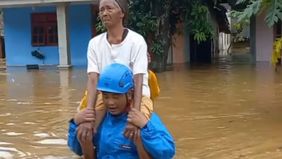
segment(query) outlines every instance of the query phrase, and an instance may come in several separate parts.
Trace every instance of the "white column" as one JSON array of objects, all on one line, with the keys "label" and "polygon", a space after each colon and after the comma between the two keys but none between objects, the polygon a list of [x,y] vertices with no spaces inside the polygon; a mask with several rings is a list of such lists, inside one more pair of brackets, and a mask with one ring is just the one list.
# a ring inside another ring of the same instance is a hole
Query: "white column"
[{"label": "white column", "polygon": [[60,62],[58,67],[61,68],[67,68],[71,67],[71,58],[69,42],[68,22],[68,4],[66,3],[59,3],[57,6],[57,17],[58,35],[58,40],[59,58],[59,62]]}]

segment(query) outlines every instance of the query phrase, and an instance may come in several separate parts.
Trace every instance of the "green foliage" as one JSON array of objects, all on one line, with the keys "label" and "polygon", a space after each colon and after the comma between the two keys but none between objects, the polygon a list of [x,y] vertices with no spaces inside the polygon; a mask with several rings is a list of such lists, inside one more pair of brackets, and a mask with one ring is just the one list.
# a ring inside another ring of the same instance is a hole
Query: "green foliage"
[{"label": "green foliage", "polygon": [[[193,35],[195,40],[199,43],[207,40],[212,37],[213,30],[209,18],[209,8],[200,0],[135,0],[129,0],[129,6],[128,23],[127,27],[141,34],[147,41],[149,47],[148,49],[161,61],[165,64],[167,60],[166,59],[168,55],[168,51],[171,44],[172,35],[176,32],[176,24],[179,22],[184,22],[186,27],[185,28],[189,33]],[[96,27],[97,32],[100,33],[105,31],[103,24],[98,20]]]},{"label": "green foliage", "polygon": [[[129,4],[128,22],[127,27],[128,27],[139,33],[144,37],[146,38],[150,33],[156,32],[157,28],[157,20],[156,16],[153,15],[150,6],[150,1],[142,0],[137,0],[135,1],[131,0]],[[98,34],[106,31],[106,29],[103,24],[99,18],[97,18],[96,29]]]},{"label": "green foliage", "polygon": [[[233,11],[231,12],[231,16],[235,18],[240,22],[245,23],[249,23],[249,21],[252,16],[257,14],[258,13],[260,9],[262,4],[262,0],[256,0],[254,1],[252,0],[243,11]],[[241,3],[246,1],[247,0],[243,0],[236,2],[238,3],[240,2]]]},{"label": "green foliage", "polygon": [[97,18],[96,27],[97,34],[98,34],[102,33],[106,31],[106,29],[102,22],[99,18]]},{"label": "green foliage", "polygon": [[271,62],[275,67],[278,62],[280,58],[281,60],[282,45],[282,38],[277,38],[274,42],[273,46],[273,50],[271,60]]},{"label": "green foliage", "polygon": [[[269,27],[271,27],[280,20],[282,20],[282,1],[280,0],[251,0],[249,5],[247,6],[243,12],[234,12],[233,14],[238,18],[241,23],[245,21],[247,19],[249,20],[251,16],[255,15],[262,11],[267,10],[267,14],[264,20]],[[272,58],[271,60],[272,64],[276,66],[276,64],[281,57],[281,51],[282,39],[280,38],[275,40],[273,48]],[[240,2],[245,2],[248,0],[240,0]]]},{"label": "green foliage", "polygon": [[[265,18],[265,20],[268,26],[271,27],[276,23],[277,23],[279,19],[282,20],[282,1],[280,0],[249,0],[249,4],[247,6],[243,11],[232,11],[231,16],[237,18],[240,23],[244,24],[249,23],[250,18],[254,15],[256,15],[265,10],[267,10],[267,14]],[[248,0],[240,0],[236,2],[239,3],[243,3],[248,2]]]},{"label": "green foliage", "polygon": [[[159,35],[159,25],[162,13],[159,9],[163,10],[165,8],[160,8],[159,5],[161,5],[166,1],[158,0],[153,1],[149,0],[131,0],[129,1],[129,5],[128,22],[127,27],[141,34],[147,41],[147,42],[152,44],[151,48],[148,49],[158,56],[163,56],[164,52],[164,43],[157,40]],[[96,25],[96,29],[98,34],[106,31],[106,29],[100,19],[98,17]],[[147,38],[150,37],[150,39]]]},{"label": "green foliage", "polygon": [[[166,1],[164,0],[157,0],[153,1],[149,0],[130,0],[130,6],[129,10],[130,10],[129,14],[128,27],[141,34],[146,40],[150,48],[149,49],[153,54],[160,57],[164,56],[164,48],[165,44],[164,42],[160,42],[160,35],[159,35],[161,27],[160,26],[161,20],[162,22],[162,17],[165,13],[163,10],[165,9],[165,5]],[[159,5],[163,6],[164,7],[159,7]]]},{"label": "green foliage", "polygon": [[147,37],[149,35],[147,34],[154,33],[157,29],[157,20],[156,16],[152,15],[152,13],[150,12],[144,13],[140,12],[142,13],[133,10],[130,15],[129,23],[129,27],[134,29],[136,32],[140,33],[143,37]]},{"label": "green foliage", "polygon": [[248,0],[237,0],[236,4],[240,4],[246,2]]},{"label": "green foliage", "polygon": [[282,1],[280,0],[272,0],[272,3],[271,3],[266,16],[265,19],[266,22],[269,27],[273,26],[274,24],[278,22],[279,19],[282,20]]},{"label": "green foliage", "polygon": [[190,31],[194,36],[194,39],[199,43],[207,40],[212,37],[213,33],[213,29],[210,23],[208,18],[209,14],[209,10],[207,6],[200,3],[200,1],[196,0],[193,0],[190,4],[186,4],[191,6],[187,8],[185,20],[186,24],[186,30]]},{"label": "green foliage", "polygon": [[153,53],[159,56],[163,55],[164,53],[164,46],[163,48],[164,44],[164,41],[159,41],[155,40],[152,45],[152,49],[151,47],[152,52],[155,52]]}]

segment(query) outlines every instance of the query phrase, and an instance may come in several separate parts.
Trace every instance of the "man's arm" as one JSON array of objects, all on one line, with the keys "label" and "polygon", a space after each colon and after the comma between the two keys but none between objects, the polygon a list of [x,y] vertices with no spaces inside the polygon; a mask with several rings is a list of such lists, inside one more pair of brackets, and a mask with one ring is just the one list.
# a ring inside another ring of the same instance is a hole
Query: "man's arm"
[{"label": "man's arm", "polygon": [[[90,159],[94,158],[94,153],[92,140],[93,136],[94,128],[94,124],[95,120],[92,122],[84,122],[80,124],[78,129],[77,136],[79,140],[82,147],[82,150],[84,155],[84,159]],[[93,107],[96,101],[96,87],[98,76],[98,74],[96,73],[90,73],[88,74],[87,91],[88,91],[87,98],[87,107],[84,111],[85,113],[88,109],[89,110],[93,112],[92,116],[95,118],[95,110]],[[83,113],[80,113],[80,117],[82,114]],[[78,118],[79,115],[75,116]]]},{"label": "man's arm", "polygon": [[134,85],[135,83],[134,88],[134,102],[133,107],[138,110],[140,110],[141,101],[142,97],[142,92],[143,78],[143,74],[138,74],[134,75]]},{"label": "man's arm", "polygon": [[97,73],[92,72],[88,73],[87,90],[88,92],[87,95],[87,108],[93,108],[94,104],[95,106],[97,96],[97,92],[96,88],[98,80],[98,73]]},{"label": "man's arm", "polygon": [[[128,115],[128,121],[132,122],[136,127],[141,128],[145,126],[148,121],[144,115],[138,110],[136,108],[132,108],[132,109]],[[151,158],[150,154],[146,151],[143,145],[141,137],[140,129],[139,128],[136,132],[135,130],[134,136],[132,136],[131,140],[133,140],[133,141],[136,146],[139,158],[144,159],[151,159]]]},{"label": "man's arm", "polygon": [[165,127],[161,121],[156,114],[152,114],[151,118],[147,123],[141,130],[141,136],[143,143],[145,149],[149,152],[151,156],[155,158],[170,159],[175,155],[175,143],[173,139],[173,138],[169,132]]},{"label": "man's arm", "polygon": [[69,122],[68,140],[68,147],[75,153],[80,156],[84,155],[83,156],[84,159],[96,159],[96,153],[94,149],[93,150],[93,145],[92,141],[93,137],[93,134],[91,133],[87,135],[88,139],[87,140],[82,142],[83,141],[79,140],[78,133],[80,133],[82,129],[83,125],[78,125],[72,120],[70,121]]},{"label": "man's arm", "polygon": [[136,146],[139,158],[144,159],[151,159],[151,158],[150,154],[146,151],[143,145],[142,140],[140,134],[140,130],[138,130],[134,136],[133,140]]},{"label": "man's arm", "polygon": [[[148,64],[147,49],[147,45],[143,37],[136,46],[133,51],[133,59],[130,60],[133,60],[132,70],[134,75],[134,100],[133,107],[137,109],[138,110],[140,110],[142,97],[144,89],[143,91],[143,79],[148,70]],[[147,83],[146,80],[145,82]]]},{"label": "man's arm", "polygon": [[[97,93],[96,86],[98,79],[98,73],[94,73],[98,71],[97,62],[97,58],[95,52],[93,48],[95,44],[93,40],[92,39],[89,43],[88,47],[87,56],[88,65],[87,70],[88,74],[87,89],[88,93],[87,94],[87,109],[89,109],[93,110],[94,114],[93,115],[95,119],[95,109],[92,107],[95,105],[96,101]],[[94,158],[94,154],[95,154],[92,141],[94,129],[94,122],[85,122],[80,124],[78,129],[77,136],[80,142],[84,156],[84,159],[90,159]]]},{"label": "man's arm", "polygon": [[[89,133],[89,130],[88,133],[86,135],[86,139],[84,141],[80,140],[82,138],[78,135],[81,134],[83,134],[83,132],[85,128],[84,129],[84,124],[80,124],[82,125],[79,125],[77,130],[78,136],[79,141],[81,145],[83,156],[84,159],[93,159],[95,155],[94,147],[92,141],[93,137],[93,133]],[[92,132],[91,130],[90,132]]]},{"label": "man's arm", "polygon": [[175,144],[173,138],[163,124],[159,118],[156,114],[152,114],[150,120],[146,119],[146,118],[143,113],[133,108],[129,113],[128,116],[128,122],[130,122],[134,124],[140,128],[141,130],[141,137],[144,149],[154,158],[170,159],[174,157],[175,151]]},{"label": "man's arm", "polygon": [[[141,100],[142,96],[142,90],[143,78],[143,74],[138,74],[134,75],[134,93],[133,108],[135,108],[135,109],[140,111]],[[138,132],[137,131],[137,127],[129,122],[126,127],[126,129],[124,133],[125,137],[130,138],[132,138],[134,133]]]},{"label": "man's arm", "polygon": [[88,75],[87,88],[88,93],[87,96],[87,108],[93,108],[96,102],[97,94],[96,86],[98,81],[99,72],[98,65],[98,60],[97,53],[95,50],[96,43],[95,42],[93,38],[89,43],[87,53],[87,71]]}]

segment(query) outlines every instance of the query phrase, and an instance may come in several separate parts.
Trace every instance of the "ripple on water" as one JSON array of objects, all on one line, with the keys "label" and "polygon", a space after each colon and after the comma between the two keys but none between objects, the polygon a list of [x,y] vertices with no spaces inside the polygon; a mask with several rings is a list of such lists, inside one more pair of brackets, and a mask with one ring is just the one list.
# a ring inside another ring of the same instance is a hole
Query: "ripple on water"
[{"label": "ripple on water", "polygon": [[[65,157],[53,156],[46,156],[42,158],[45,159],[69,159],[71,157],[67,156],[69,157]],[[77,158],[77,157],[76,156],[76,158]]]},{"label": "ripple on water", "polygon": [[63,139],[46,139],[42,140],[35,142],[41,144],[46,145],[67,145],[67,140]]},{"label": "ripple on water", "polygon": [[16,124],[14,123],[8,123],[5,125],[10,126],[12,126]]},{"label": "ripple on water", "polygon": [[0,142],[0,145],[11,145],[11,143],[4,142]]},{"label": "ripple on water", "polygon": [[0,117],[4,117],[9,116],[12,114],[10,113],[3,113],[5,114],[0,114]]},{"label": "ripple on water", "polygon": [[3,133],[9,136],[16,136],[23,135],[25,133],[21,133],[11,132],[6,132],[8,133]]},{"label": "ripple on water", "polygon": [[36,123],[32,122],[24,122],[24,124],[29,125],[34,125]]},{"label": "ripple on water", "polygon": [[2,159],[3,156],[3,159],[13,159],[13,155],[9,152],[3,151],[0,150],[0,155]]},{"label": "ripple on water", "polygon": [[33,103],[31,102],[17,102],[18,105],[31,105]]},{"label": "ripple on water", "polygon": [[50,135],[46,133],[35,133],[34,136],[42,138],[50,137]]},{"label": "ripple on water", "polygon": [[16,102],[18,100],[16,99],[7,99],[7,102]]},{"label": "ripple on water", "polygon": [[16,149],[17,148],[4,147],[0,147],[0,156],[3,157],[5,158],[3,159],[7,159],[14,158],[13,156],[15,156],[12,154],[15,154],[15,151],[18,155],[18,157],[25,157],[26,155],[22,152]]}]

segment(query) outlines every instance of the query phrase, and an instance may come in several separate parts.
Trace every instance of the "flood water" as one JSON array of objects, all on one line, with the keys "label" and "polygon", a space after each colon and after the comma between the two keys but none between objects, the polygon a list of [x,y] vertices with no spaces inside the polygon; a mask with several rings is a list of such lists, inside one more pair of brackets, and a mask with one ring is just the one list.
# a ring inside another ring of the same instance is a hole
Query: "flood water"
[{"label": "flood water", "polygon": [[[182,66],[175,66],[173,71],[164,72],[158,74],[161,91],[161,95],[155,102],[155,110],[161,117],[175,138],[177,149],[176,159],[278,159],[282,158],[282,71],[276,74],[269,64],[246,65],[234,64],[227,64],[223,62],[218,64],[186,67]],[[58,70],[54,68],[46,68],[38,70],[28,71],[24,68],[19,67],[0,71],[0,158],[41,158],[46,159],[61,158],[65,159],[72,158],[77,158],[68,148],[66,144],[68,121],[73,115],[85,88],[86,78],[86,68],[74,68],[70,70]]]}]

